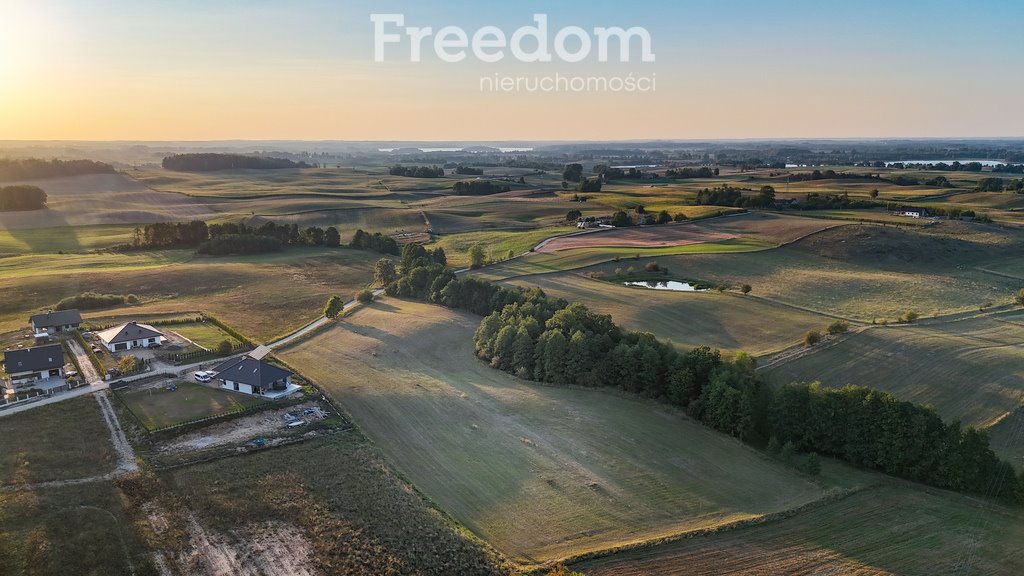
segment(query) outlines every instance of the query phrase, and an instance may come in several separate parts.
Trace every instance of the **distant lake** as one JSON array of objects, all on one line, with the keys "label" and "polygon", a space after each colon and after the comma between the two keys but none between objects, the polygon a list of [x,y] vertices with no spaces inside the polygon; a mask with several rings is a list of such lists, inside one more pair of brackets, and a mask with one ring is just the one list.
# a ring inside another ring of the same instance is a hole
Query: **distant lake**
[{"label": "distant lake", "polygon": [[[464,148],[420,148],[418,149],[424,153],[451,152],[460,152],[464,150]],[[531,147],[515,148],[517,147],[498,147],[498,150],[503,153],[524,152],[531,152],[535,149]],[[389,153],[398,150],[400,148],[379,148],[378,152]]]},{"label": "distant lake", "polygon": [[699,289],[687,282],[671,281],[647,281],[645,282],[625,282],[624,285],[628,286],[667,291],[688,292],[699,292],[704,290]]},{"label": "distant lake", "polygon": [[886,162],[887,166],[897,163],[908,164],[914,164],[933,165],[941,163],[950,164],[954,162],[959,162],[960,164],[979,163],[985,167],[993,167],[1006,165],[1005,162],[997,160],[981,160],[977,159],[959,160],[955,159],[953,160],[903,160],[895,162]]}]

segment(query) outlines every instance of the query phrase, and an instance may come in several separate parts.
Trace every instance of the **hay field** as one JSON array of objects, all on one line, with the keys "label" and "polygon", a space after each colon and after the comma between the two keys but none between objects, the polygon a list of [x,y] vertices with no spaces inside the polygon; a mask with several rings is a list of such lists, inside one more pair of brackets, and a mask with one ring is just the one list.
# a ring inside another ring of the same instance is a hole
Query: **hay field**
[{"label": "hay field", "polygon": [[536,249],[537,253],[548,253],[583,248],[663,248],[710,242],[721,242],[736,238],[730,234],[699,229],[694,226],[676,224],[653,227],[611,229],[555,238]]},{"label": "hay field", "polygon": [[798,506],[821,497],[822,489],[784,466],[661,405],[601,391],[532,385],[490,368],[473,356],[471,336],[480,318],[424,304],[387,299],[278,354],[318,384],[351,413],[355,421],[414,485],[469,529],[521,563],[532,563],[695,529],[705,528]]}]

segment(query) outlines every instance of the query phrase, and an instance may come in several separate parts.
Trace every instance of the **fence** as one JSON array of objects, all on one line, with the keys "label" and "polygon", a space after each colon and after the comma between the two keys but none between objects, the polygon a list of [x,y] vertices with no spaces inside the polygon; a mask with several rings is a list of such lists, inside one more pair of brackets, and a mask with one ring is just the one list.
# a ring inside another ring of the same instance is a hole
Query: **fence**
[{"label": "fence", "polygon": [[238,353],[244,351],[251,350],[252,346],[242,343],[237,343],[232,345],[231,350],[227,355],[218,353],[216,350],[197,350],[189,352],[177,353],[169,353],[160,355],[160,359],[165,362],[173,364],[192,363],[204,361]]}]

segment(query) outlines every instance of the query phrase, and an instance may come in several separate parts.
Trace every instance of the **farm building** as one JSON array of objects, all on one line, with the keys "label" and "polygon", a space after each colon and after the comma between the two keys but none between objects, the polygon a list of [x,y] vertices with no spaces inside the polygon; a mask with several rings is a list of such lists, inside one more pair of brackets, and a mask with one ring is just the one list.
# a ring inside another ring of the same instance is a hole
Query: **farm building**
[{"label": "farm building", "polygon": [[892,211],[897,216],[916,218],[928,217],[929,215],[926,209],[907,206],[901,206]]},{"label": "farm building", "polygon": [[299,386],[292,383],[291,378],[292,372],[247,355],[238,357],[227,360],[212,370],[215,379],[220,381],[222,388],[247,394],[263,396],[274,399],[285,397],[299,390]]},{"label": "farm building", "polygon": [[136,348],[146,348],[162,344],[164,338],[163,334],[156,330],[152,326],[135,322],[128,323],[97,333],[100,339],[109,351],[114,352],[124,351]]},{"label": "farm building", "polygon": [[64,359],[63,348],[59,343],[37,347],[7,351],[4,355],[4,370],[8,375],[10,379],[8,386],[13,392],[22,387],[29,386],[38,381],[64,377]]},{"label": "farm building", "polygon": [[34,315],[30,317],[30,323],[37,337],[39,337],[79,329],[82,322],[82,318],[80,312],[74,309],[59,311],[47,311],[46,313]]}]

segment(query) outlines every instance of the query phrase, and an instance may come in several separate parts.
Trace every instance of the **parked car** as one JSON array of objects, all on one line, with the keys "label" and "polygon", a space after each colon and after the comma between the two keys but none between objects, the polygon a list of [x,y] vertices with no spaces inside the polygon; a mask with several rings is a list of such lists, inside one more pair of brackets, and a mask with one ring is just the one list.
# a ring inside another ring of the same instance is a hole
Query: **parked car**
[{"label": "parked car", "polygon": [[306,425],[306,422],[301,420],[297,420],[292,422],[291,422],[286,425],[289,428],[294,428],[301,427]]},{"label": "parked car", "polygon": [[211,373],[204,371],[198,371],[194,373],[194,377],[196,381],[204,383],[209,382],[213,379]]}]

